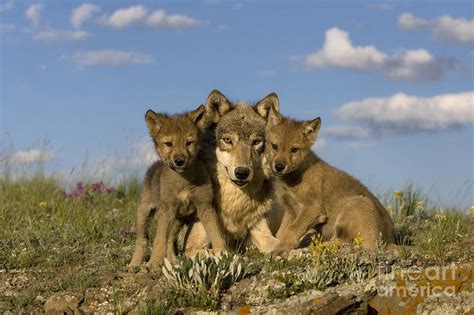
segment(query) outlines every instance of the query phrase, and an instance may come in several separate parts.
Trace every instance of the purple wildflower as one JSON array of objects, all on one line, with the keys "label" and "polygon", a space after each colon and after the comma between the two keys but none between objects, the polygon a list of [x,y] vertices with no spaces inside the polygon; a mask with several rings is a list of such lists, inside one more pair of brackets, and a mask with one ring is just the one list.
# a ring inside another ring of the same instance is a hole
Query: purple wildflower
[{"label": "purple wildflower", "polygon": [[112,194],[116,192],[116,188],[112,187],[108,187],[107,189],[106,187],[106,193],[108,194]]},{"label": "purple wildflower", "polygon": [[127,236],[131,235],[135,235],[136,233],[136,228],[134,227],[129,228],[129,229],[122,227],[121,227],[119,231],[119,235],[122,240],[124,240]]},{"label": "purple wildflower", "polygon": [[92,184],[92,191],[93,193],[97,193],[99,194],[104,192],[105,188],[105,186],[103,182],[101,181]]}]

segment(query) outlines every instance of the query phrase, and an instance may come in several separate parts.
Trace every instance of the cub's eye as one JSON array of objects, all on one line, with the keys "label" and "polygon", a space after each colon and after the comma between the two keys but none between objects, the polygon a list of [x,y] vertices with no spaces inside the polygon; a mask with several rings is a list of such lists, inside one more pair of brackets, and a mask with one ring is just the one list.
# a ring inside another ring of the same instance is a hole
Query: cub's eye
[{"label": "cub's eye", "polygon": [[278,149],[278,145],[274,143],[272,143],[272,145],[271,145],[273,150],[277,150]]},{"label": "cub's eye", "polygon": [[299,150],[300,149],[296,147],[292,147],[291,149],[291,153],[297,153]]},{"label": "cub's eye", "polygon": [[259,140],[254,140],[252,143],[252,145],[256,146],[260,144],[262,142]]},{"label": "cub's eye", "polygon": [[166,144],[165,145],[169,147],[171,147],[173,145],[172,142],[168,141],[164,143]]},{"label": "cub's eye", "polygon": [[187,141],[186,144],[186,146],[189,146],[193,144],[195,142],[191,141]]},{"label": "cub's eye", "polygon": [[222,139],[224,140],[223,141],[228,144],[231,144],[232,142],[232,140],[230,138],[226,137]]}]

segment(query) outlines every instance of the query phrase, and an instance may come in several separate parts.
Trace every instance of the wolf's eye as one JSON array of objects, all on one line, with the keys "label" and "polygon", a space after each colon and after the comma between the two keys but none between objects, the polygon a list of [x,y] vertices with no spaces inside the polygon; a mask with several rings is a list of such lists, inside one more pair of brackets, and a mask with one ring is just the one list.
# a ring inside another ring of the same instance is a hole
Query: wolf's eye
[{"label": "wolf's eye", "polygon": [[262,142],[259,140],[254,140],[252,143],[252,145],[256,146],[260,144]]},{"label": "wolf's eye", "polygon": [[230,138],[226,137],[222,139],[224,140],[223,141],[228,144],[231,144],[232,142],[232,140]]},{"label": "wolf's eye", "polygon": [[291,148],[291,153],[297,153],[299,149],[300,148],[294,147]]},{"label": "wolf's eye", "polygon": [[189,146],[193,144],[193,141],[187,141],[186,144],[186,146]]},{"label": "wolf's eye", "polygon": [[164,143],[166,144],[165,145],[169,147],[171,147],[173,145],[172,142],[168,141]]},{"label": "wolf's eye", "polygon": [[272,148],[273,150],[277,150],[278,149],[278,145],[274,143],[272,143]]}]

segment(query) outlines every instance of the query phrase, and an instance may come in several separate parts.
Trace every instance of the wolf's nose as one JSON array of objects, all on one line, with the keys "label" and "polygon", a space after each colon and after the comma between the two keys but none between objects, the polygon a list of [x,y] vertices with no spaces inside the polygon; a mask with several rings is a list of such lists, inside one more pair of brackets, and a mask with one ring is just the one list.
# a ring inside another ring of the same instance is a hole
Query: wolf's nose
[{"label": "wolf's nose", "polygon": [[250,170],[248,168],[244,167],[237,167],[235,170],[235,174],[238,179],[243,180],[247,179],[250,173]]},{"label": "wolf's nose", "polygon": [[287,167],[284,164],[278,163],[276,164],[275,165],[275,169],[277,172],[281,172]]},{"label": "wolf's nose", "polygon": [[185,161],[185,160],[181,158],[178,158],[174,160],[175,165],[179,167],[184,165]]}]

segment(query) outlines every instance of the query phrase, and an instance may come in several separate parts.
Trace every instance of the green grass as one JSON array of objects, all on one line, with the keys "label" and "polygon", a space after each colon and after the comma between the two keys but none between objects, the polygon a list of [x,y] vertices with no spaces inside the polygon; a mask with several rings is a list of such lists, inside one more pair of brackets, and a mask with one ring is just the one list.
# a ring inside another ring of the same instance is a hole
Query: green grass
[{"label": "green grass", "polygon": [[[212,296],[205,289],[199,294],[191,294],[167,283],[161,273],[149,274],[145,280],[140,280],[140,276],[126,271],[125,267],[130,259],[135,240],[130,228],[134,225],[141,184],[135,177],[122,182],[113,193],[93,192],[92,182],[84,184],[86,192],[79,198],[69,198],[65,193],[61,182],[40,172],[14,180],[12,176],[0,177],[0,281],[9,282],[18,294],[0,293],[0,311],[9,310],[16,312],[37,312],[42,310],[42,302],[37,301],[37,296],[48,297],[55,292],[69,290],[83,293],[90,288],[113,287],[113,309],[120,312],[124,306],[123,301],[129,297],[136,297],[145,286],[161,286],[160,294],[149,297],[139,296],[139,309],[141,313],[164,313],[171,308],[182,307],[194,307],[200,309],[218,309],[223,294],[227,293],[228,285],[223,286]],[[378,253],[379,258],[369,257],[377,262],[384,260],[400,265],[404,261],[421,264],[446,264],[452,261],[470,261],[474,260],[472,252],[463,247],[462,240],[473,237],[472,220],[462,210],[432,203],[414,186],[410,185],[400,190],[401,194],[390,194],[384,201],[387,206],[391,206],[400,245],[400,255],[394,258],[385,253]],[[290,260],[270,260],[255,250],[249,250],[245,255],[245,266],[247,277],[265,278],[272,277],[286,285],[283,291],[268,292],[269,298],[278,298],[293,295],[311,288],[321,288],[346,281],[352,274],[341,270],[347,261],[341,258],[347,256],[346,252],[335,253],[331,263],[326,262],[320,270],[331,270],[337,273],[335,277],[340,280],[333,283],[321,285],[323,277],[312,275],[302,279],[298,274],[314,266],[314,259],[307,256]],[[367,261],[367,257],[351,262],[346,268],[366,269],[367,265],[361,265],[359,261]],[[414,252],[411,246],[417,247],[417,258],[413,258]],[[333,262],[337,259],[341,260],[339,266]],[[423,200],[423,210],[419,205]]]}]

